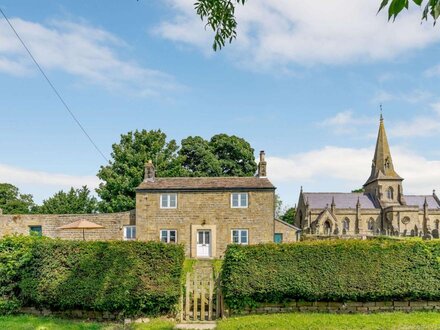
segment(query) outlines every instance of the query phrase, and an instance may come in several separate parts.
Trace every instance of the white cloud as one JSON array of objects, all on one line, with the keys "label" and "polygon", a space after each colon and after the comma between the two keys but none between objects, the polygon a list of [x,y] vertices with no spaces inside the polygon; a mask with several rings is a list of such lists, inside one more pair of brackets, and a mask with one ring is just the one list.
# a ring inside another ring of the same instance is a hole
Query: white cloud
[{"label": "white cloud", "polygon": [[364,116],[355,115],[350,109],[346,111],[340,112],[332,117],[327,118],[322,121],[317,123],[318,126],[330,128],[334,133],[341,134],[347,134],[352,133],[357,130],[359,125],[367,125],[371,124],[376,121],[371,118]]},{"label": "white cloud", "polygon": [[19,187],[22,193],[30,193],[34,196],[36,201],[40,202],[49,197],[59,190],[63,190],[70,189],[70,187],[79,188],[86,184],[92,191],[99,186],[99,179],[95,176],[79,176],[30,170],[2,164],[0,164],[0,182],[10,183]]},{"label": "white cloud", "polygon": [[431,104],[432,113],[428,116],[425,115],[421,116],[416,116],[409,120],[398,122],[390,129],[390,135],[398,137],[425,137],[435,135],[440,135],[440,102]]},{"label": "white cloud", "polygon": [[[328,146],[320,149],[284,157],[267,157],[269,179],[277,186],[278,192],[285,203],[291,205],[297,202],[300,186],[304,186],[305,191],[349,192],[354,189],[359,188],[364,184],[370,174],[372,158],[374,154],[374,147],[358,149]],[[403,184],[404,194],[431,194],[433,188],[438,188],[440,181],[440,161],[429,160],[413,151],[395,145],[392,149],[393,162],[397,173],[405,179]]]},{"label": "white cloud", "polygon": [[[58,70],[79,77],[82,81],[99,85],[112,90],[123,90],[132,94],[144,96],[157,95],[161,89],[173,89],[177,87],[172,76],[159,71],[143,67],[135,62],[121,59],[117,54],[120,49],[126,47],[123,41],[105,30],[84,24],[62,21],[53,21],[45,25],[17,18],[9,19],[41,66],[47,70]],[[0,19],[0,72],[21,76],[37,71],[34,64],[4,19]]]},{"label": "white cloud", "polygon": [[[429,24],[420,24],[421,13],[417,10],[411,10],[402,14],[394,23],[388,23],[385,11],[376,15],[379,3],[371,0],[346,1],[340,0],[326,1],[252,0],[244,6],[237,6],[238,30],[238,38],[230,48],[234,49],[234,55],[240,59],[240,63],[250,64],[260,68],[283,65],[293,63],[307,66],[317,64],[337,64],[351,62],[390,59],[406,54],[410,50],[422,48],[440,40],[438,30]],[[196,15],[191,0],[168,0],[176,14],[174,18],[159,25],[155,32],[165,38],[178,42],[192,45],[205,51],[209,49],[212,43],[212,32],[203,30],[204,24]]]},{"label": "white cloud", "polygon": [[377,104],[389,101],[400,101],[415,104],[424,102],[428,100],[432,97],[431,93],[427,91],[418,89],[414,89],[409,91],[403,92],[392,93],[385,90],[381,90],[377,91],[371,100],[371,103]]}]

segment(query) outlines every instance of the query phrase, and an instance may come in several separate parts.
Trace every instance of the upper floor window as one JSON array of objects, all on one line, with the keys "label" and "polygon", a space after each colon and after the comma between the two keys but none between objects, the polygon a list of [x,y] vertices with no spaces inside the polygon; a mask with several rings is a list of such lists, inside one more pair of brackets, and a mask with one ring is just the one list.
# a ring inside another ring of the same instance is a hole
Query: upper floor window
[{"label": "upper floor window", "polygon": [[246,229],[235,229],[233,230],[232,231],[232,242],[236,244],[248,244],[248,230]]},{"label": "upper floor window", "polygon": [[160,231],[160,238],[161,242],[168,243],[177,243],[177,230],[170,230],[166,229]]},{"label": "upper floor window", "polygon": [[387,190],[387,198],[390,200],[394,199],[393,198],[393,188],[391,187],[390,186]]},{"label": "upper floor window", "polygon": [[160,197],[160,207],[163,208],[177,208],[177,194],[173,193],[171,194],[161,194]]},{"label": "upper floor window", "polygon": [[40,225],[36,225],[38,226],[29,226],[29,231],[31,235],[42,236],[42,226]]},{"label": "upper floor window", "polygon": [[234,208],[247,208],[248,206],[248,193],[232,193],[231,196],[231,207]]},{"label": "upper floor window", "polygon": [[123,235],[124,240],[135,240],[136,238],[136,226],[124,226],[123,229]]},{"label": "upper floor window", "polygon": [[438,230],[439,230],[440,226],[440,222],[437,218],[437,220],[435,220],[435,229]]}]

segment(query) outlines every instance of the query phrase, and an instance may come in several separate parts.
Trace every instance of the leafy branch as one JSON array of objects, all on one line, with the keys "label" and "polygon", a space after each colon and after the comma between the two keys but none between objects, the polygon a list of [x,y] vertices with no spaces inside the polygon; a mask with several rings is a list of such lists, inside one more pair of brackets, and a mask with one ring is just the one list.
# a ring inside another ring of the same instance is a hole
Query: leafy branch
[{"label": "leafy branch", "polygon": [[194,5],[197,13],[203,22],[206,18],[207,23],[204,28],[209,27],[215,32],[213,47],[214,51],[220,50],[224,46],[227,41],[230,43],[236,38],[237,34],[236,30],[237,24],[235,16],[235,6],[238,4],[244,5],[247,0],[197,0]]},{"label": "leafy branch", "polygon": [[[424,2],[423,0],[383,0],[379,8],[378,12],[379,12],[388,6],[388,19],[394,21],[399,14],[403,9],[408,9],[411,1],[421,8]],[[440,15],[440,0],[427,0],[422,15],[422,20],[428,20],[429,15],[434,19],[434,26],[437,20]]]}]

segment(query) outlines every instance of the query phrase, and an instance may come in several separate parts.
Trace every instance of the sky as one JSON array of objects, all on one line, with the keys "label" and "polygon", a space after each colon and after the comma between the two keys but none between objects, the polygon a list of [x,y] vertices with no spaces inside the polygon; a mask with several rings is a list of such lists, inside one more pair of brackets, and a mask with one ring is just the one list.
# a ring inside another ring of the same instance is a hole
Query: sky
[{"label": "sky", "polygon": [[[285,206],[292,206],[297,202],[300,186],[306,191],[349,191],[361,187],[369,176],[379,122],[381,103],[396,172],[404,178],[404,194],[429,194],[440,185],[440,91],[440,30],[430,22],[420,22],[421,12],[417,7],[403,13],[394,23],[388,23],[385,11],[376,15],[380,0],[341,1],[252,0],[237,9],[238,38],[217,53],[212,50],[212,34],[195,14],[192,0],[106,1],[41,0],[37,1],[0,0],[0,6],[77,117],[106,157],[110,157],[112,143],[118,143],[121,134],[138,129],[160,129],[177,142],[189,136],[201,136],[207,139],[218,133],[234,134],[250,141],[257,159],[259,150],[265,150],[268,163],[268,174]],[[14,184],[40,202],[60,190],[85,185],[95,189],[99,183],[96,174],[105,161],[90,143],[60,103],[4,20],[0,18],[0,181]]]}]

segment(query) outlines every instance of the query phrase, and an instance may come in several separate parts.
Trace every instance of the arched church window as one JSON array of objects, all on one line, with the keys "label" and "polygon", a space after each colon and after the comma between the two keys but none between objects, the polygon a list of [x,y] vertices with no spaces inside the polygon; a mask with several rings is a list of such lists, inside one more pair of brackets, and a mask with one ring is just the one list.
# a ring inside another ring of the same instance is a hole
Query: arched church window
[{"label": "arched church window", "polygon": [[440,229],[440,220],[438,219],[436,219],[435,222],[435,229],[438,230]]},{"label": "arched church window", "polygon": [[391,187],[390,186],[387,190],[387,198],[390,200],[394,199],[393,198],[393,188]]},{"label": "arched church window", "polygon": [[390,168],[390,161],[388,157],[385,159],[385,168]]},{"label": "arched church window", "polygon": [[331,235],[331,225],[329,221],[327,220],[324,224],[324,231],[325,235]]},{"label": "arched church window", "polygon": [[405,225],[406,225],[410,222],[410,218],[409,217],[405,217],[402,219],[402,223]]},{"label": "arched church window", "polygon": [[372,218],[370,218],[368,222],[368,230],[373,231],[374,229],[374,219]]},{"label": "arched church window", "polygon": [[343,234],[346,234],[349,230],[349,222],[350,222],[348,218],[345,218],[343,221]]}]

